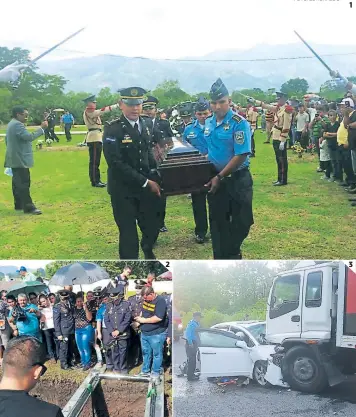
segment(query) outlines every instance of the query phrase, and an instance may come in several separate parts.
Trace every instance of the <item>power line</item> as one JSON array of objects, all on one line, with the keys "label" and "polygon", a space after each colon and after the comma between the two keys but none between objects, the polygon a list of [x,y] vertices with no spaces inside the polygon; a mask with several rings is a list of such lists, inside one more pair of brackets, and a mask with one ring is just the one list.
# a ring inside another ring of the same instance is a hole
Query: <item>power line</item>
[{"label": "power line", "polygon": [[[196,59],[164,58],[159,58],[137,57],[129,57],[124,55],[104,53],[95,55],[96,56],[102,57],[124,58],[133,60],[138,59],[150,61],[160,61],[183,62],[258,62],[275,61],[288,60],[311,59],[315,59],[315,56],[304,56],[288,57],[266,58],[242,59]],[[356,52],[348,52],[350,53],[331,54],[327,54],[319,55],[322,57],[330,57],[345,56],[356,55]],[[58,50],[65,52],[87,54],[89,53],[85,51],[71,50],[58,48]],[[37,46],[37,48],[42,49],[46,49],[46,47]]]}]

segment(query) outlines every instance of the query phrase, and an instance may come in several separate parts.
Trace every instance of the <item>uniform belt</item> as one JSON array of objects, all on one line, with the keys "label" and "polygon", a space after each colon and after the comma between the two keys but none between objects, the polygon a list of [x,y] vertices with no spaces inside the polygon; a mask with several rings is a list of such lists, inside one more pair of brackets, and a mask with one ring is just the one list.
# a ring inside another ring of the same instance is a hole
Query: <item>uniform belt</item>
[{"label": "uniform belt", "polygon": [[224,177],[225,178],[237,177],[249,170],[248,166],[234,172],[229,175]]},{"label": "uniform belt", "polygon": [[282,128],[278,127],[279,126],[274,125],[274,128],[280,131],[282,131]]},{"label": "uniform belt", "polygon": [[92,128],[88,129],[89,132],[94,131],[98,131],[102,132],[102,129],[98,128]]}]

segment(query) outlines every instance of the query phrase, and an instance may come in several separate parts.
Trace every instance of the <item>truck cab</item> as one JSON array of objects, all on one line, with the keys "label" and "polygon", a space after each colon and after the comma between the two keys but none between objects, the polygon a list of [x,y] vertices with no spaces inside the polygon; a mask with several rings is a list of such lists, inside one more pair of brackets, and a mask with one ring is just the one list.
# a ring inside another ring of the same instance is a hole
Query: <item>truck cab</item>
[{"label": "truck cab", "polygon": [[306,392],[319,392],[328,385],[335,385],[343,381],[346,374],[356,372],[356,273],[354,261],[326,262],[305,261],[299,263],[294,269],[283,273],[276,277],[270,292],[267,309],[266,326],[266,338],[268,342],[276,345],[276,353],[273,360],[280,368],[283,380],[295,389]]}]

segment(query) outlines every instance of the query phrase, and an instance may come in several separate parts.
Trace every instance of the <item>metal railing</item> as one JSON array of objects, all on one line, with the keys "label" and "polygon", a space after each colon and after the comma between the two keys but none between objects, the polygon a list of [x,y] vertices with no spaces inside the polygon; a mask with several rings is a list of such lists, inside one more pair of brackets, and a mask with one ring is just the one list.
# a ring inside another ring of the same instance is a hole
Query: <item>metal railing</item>
[{"label": "metal railing", "polygon": [[145,409],[145,414],[141,417],[164,417],[164,375],[161,375],[161,381],[158,385],[153,379],[143,377],[117,374],[104,372],[105,368],[94,370],[88,375],[80,386],[70,399],[62,411],[64,417],[80,417],[81,413],[88,401],[88,400],[93,399],[93,417],[97,415],[95,412],[95,396],[93,395],[100,387],[101,380],[111,380],[135,382],[144,382],[148,384]]}]

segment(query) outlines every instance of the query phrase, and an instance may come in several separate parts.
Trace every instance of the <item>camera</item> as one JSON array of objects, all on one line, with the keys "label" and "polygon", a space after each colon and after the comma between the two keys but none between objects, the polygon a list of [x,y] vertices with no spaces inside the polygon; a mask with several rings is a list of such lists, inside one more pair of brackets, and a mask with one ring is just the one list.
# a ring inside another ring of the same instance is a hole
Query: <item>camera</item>
[{"label": "camera", "polygon": [[17,321],[23,322],[27,320],[27,317],[25,312],[21,307],[17,306],[15,306],[12,311],[12,316],[16,322]]}]

